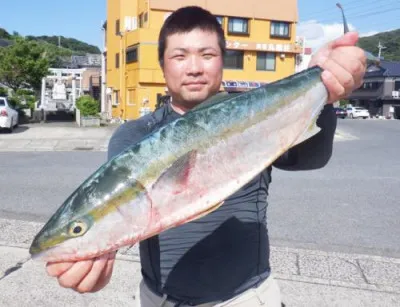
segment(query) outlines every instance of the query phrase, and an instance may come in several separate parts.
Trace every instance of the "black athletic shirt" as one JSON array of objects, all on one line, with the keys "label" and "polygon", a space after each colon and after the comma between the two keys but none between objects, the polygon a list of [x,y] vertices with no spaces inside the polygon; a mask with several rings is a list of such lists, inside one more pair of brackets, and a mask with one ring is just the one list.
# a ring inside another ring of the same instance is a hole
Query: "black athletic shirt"
[{"label": "black athletic shirt", "polygon": [[[212,301],[228,299],[264,281],[270,275],[269,254],[269,244],[267,226],[267,199],[272,167],[268,167],[240,190],[225,200],[224,204],[215,211],[204,217],[167,231],[141,242],[139,246],[143,280],[151,290],[161,295],[165,293],[172,299],[194,305]],[[326,105],[316,124],[322,129],[317,135],[294,147],[278,159],[272,166],[288,170],[304,170],[322,168],[331,158],[334,134],[336,127],[336,118],[332,105]],[[154,112],[123,124],[115,131],[109,143],[108,154],[109,159],[116,155],[151,132],[181,116],[171,108],[170,104],[166,104]]]}]

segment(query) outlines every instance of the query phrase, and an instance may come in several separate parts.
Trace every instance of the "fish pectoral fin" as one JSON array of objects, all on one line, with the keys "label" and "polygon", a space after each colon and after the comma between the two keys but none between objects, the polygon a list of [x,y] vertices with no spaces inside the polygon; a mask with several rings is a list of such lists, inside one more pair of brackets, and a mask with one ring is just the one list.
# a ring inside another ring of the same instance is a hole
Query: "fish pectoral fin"
[{"label": "fish pectoral fin", "polygon": [[202,212],[198,215],[195,216],[188,219],[187,222],[190,222],[196,220],[205,216],[209,214],[219,208],[225,202],[223,201],[220,202],[214,205],[206,210]]},{"label": "fish pectoral fin", "polygon": [[163,172],[154,185],[152,189],[157,189],[157,186],[167,186],[171,187],[171,192],[175,194],[179,194],[187,188],[188,182],[190,177],[190,173],[196,161],[197,151],[190,151],[176,160],[170,167]]},{"label": "fish pectoral fin", "polygon": [[321,131],[321,127],[320,129],[316,124],[317,116],[312,122],[304,133],[298,137],[298,138],[293,144],[291,147],[295,146],[301,143],[317,134],[317,133]]}]

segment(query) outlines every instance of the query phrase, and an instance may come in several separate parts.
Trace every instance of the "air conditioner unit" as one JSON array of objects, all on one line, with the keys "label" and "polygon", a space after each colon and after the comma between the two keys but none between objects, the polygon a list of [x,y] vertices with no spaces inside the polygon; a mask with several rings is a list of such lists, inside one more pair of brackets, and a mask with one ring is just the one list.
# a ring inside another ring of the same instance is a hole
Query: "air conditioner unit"
[{"label": "air conditioner unit", "polygon": [[398,99],[400,98],[400,92],[398,91],[392,91],[392,97]]}]

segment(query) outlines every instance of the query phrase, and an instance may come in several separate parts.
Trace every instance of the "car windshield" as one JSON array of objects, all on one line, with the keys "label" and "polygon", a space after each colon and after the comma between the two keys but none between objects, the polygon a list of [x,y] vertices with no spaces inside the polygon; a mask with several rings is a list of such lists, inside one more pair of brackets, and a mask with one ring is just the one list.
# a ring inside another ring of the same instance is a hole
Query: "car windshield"
[{"label": "car windshield", "polygon": [[365,110],[365,108],[363,108],[362,108],[359,107],[354,109],[358,110]]}]

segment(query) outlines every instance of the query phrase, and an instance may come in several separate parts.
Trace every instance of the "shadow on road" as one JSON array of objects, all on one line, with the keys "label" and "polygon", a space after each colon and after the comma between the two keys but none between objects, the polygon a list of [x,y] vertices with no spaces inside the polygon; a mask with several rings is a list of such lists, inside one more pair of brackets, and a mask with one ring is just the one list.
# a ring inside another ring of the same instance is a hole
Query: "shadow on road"
[{"label": "shadow on road", "polygon": [[[21,133],[22,133],[28,130],[30,128],[27,126],[21,126],[21,125],[13,129],[12,134]],[[0,134],[10,134],[9,130],[7,129],[0,129]]]}]

